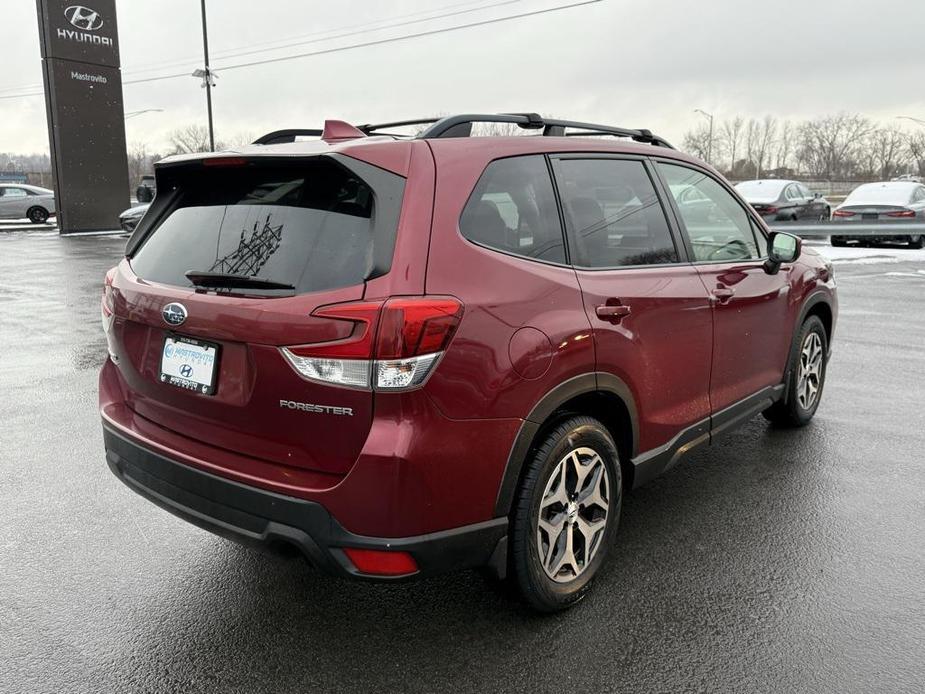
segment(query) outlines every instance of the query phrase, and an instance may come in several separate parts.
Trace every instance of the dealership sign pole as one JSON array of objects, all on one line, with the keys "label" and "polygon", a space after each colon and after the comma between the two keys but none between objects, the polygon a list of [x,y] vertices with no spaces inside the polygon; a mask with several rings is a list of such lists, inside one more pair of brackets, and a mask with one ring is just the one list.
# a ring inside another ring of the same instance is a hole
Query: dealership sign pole
[{"label": "dealership sign pole", "polygon": [[115,0],[86,0],[93,5],[75,4],[74,0],[37,0],[50,146],[59,230],[63,233],[109,230],[118,228],[118,216],[129,204],[129,186]]}]

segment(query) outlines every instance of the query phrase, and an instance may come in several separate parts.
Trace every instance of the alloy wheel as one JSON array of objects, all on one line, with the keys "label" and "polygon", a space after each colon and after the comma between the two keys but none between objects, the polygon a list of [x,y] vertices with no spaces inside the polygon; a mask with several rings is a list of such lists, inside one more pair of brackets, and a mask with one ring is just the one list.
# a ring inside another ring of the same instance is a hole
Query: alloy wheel
[{"label": "alloy wheel", "polygon": [[797,397],[799,405],[805,410],[811,409],[818,397],[822,382],[823,350],[821,338],[817,332],[810,332],[804,340],[801,348],[797,387]]},{"label": "alloy wheel", "polygon": [[610,503],[610,481],[607,467],[599,454],[591,448],[581,447],[572,450],[559,461],[552,473],[544,491],[539,510],[536,532],[538,554],[544,571],[549,578],[561,584],[579,577],[590,565],[601,545],[608,520]]}]

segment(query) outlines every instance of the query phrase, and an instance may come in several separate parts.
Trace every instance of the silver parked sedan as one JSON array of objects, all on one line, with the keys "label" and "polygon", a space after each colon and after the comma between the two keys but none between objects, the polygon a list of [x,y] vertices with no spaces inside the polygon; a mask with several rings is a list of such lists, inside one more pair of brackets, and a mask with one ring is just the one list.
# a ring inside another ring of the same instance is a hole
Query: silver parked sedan
[{"label": "silver parked sedan", "polygon": [[35,224],[43,224],[56,212],[54,192],[47,189],[26,184],[0,184],[0,219],[22,219],[27,218]]},{"label": "silver parked sedan", "polygon": [[925,248],[925,234],[906,235],[890,234],[888,222],[925,222],[925,185],[912,181],[891,181],[864,184],[857,187],[849,195],[835,210],[832,217],[833,222],[845,223],[846,231],[851,222],[884,222],[884,234],[876,237],[861,237],[853,236],[848,232],[831,236],[832,246],[844,246],[853,240],[859,244],[893,241],[904,242],[915,248]]}]

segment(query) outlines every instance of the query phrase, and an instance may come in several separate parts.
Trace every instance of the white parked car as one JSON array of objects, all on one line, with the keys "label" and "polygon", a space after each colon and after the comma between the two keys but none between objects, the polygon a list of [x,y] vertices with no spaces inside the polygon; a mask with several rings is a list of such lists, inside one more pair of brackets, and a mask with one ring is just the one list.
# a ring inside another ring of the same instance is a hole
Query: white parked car
[{"label": "white parked car", "polygon": [[864,236],[853,236],[848,233],[831,236],[832,246],[844,246],[853,241],[859,244],[891,241],[904,242],[915,248],[925,248],[925,234],[902,234],[890,233],[888,222],[896,222],[925,223],[925,185],[911,181],[893,181],[863,184],[854,189],[845,200],[835,210],[832,217],[833,222],[884,222],[884,234],[876,237]]},{"label": "white parked car", "polygon": [[22,219],[27,218],[35,224],[43,224],[56,212],[54,192],[48,189],[26,184],[5,184],[0,184],[0,219]]}]

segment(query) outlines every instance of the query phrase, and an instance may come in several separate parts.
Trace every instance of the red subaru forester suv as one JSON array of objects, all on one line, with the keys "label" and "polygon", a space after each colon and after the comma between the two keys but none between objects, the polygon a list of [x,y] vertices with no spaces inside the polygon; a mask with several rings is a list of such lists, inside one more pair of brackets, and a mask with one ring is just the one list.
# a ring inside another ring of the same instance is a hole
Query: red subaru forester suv
[{"label": "red subaru forester suv", "polygon": [[[214,532],[239,540],[296,547],[317,567],[339,575],[392,580],[475,566],[515,585],[538,610],[558,610],[582,598],[615,540],[623,494],[676,464],[682,454],[760,412],[779,425],[803,425],[820,403],[837,308],[832,267],[792,235],[773,233],[718,173],[646,131],[541,118],[535,114],[500,114],[360,126],[328,120],[323,131],[279,130],[236,152],[170,157],[156,166],[157,197],[127,244],[124,260],[105,277],[102,312],[110,357],[99,375],[106,458],[113,472],[133,490],[169,511]],[[529,136],[472,137],[484,123],[502,123]],[[414,138],[386,133],[415,123],[426,128]]]}]

